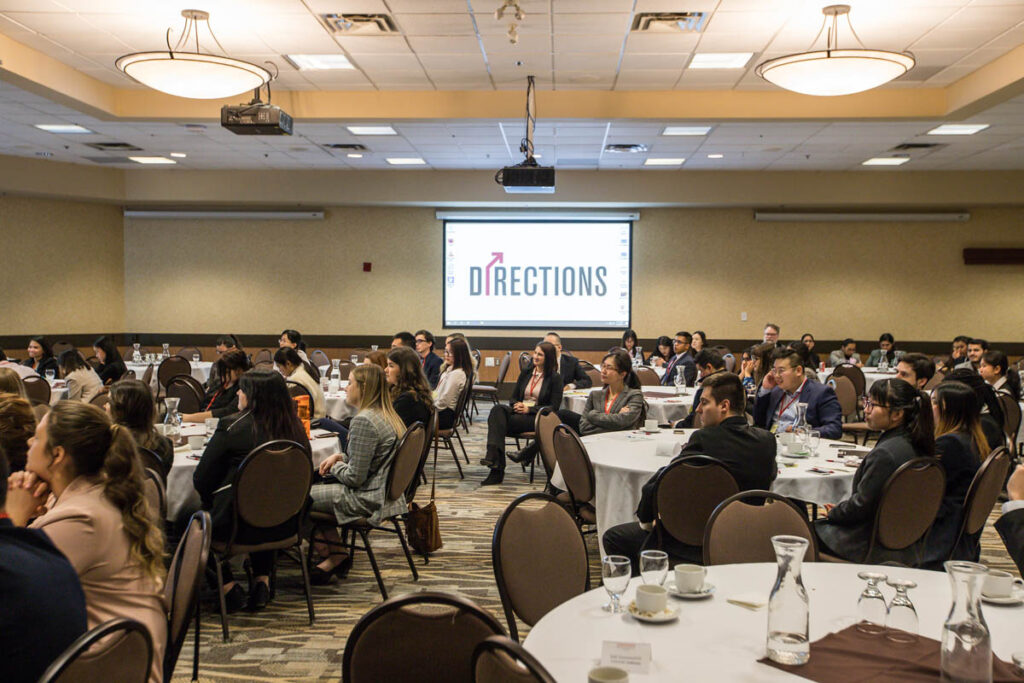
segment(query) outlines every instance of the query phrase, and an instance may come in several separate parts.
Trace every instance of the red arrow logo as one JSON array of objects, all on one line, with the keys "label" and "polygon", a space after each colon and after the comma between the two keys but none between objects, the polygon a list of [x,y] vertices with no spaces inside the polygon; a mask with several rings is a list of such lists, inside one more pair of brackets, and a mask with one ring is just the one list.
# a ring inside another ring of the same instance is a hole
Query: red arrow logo
[{"label": "red arrow logo", "polygon": [[497,263],[503,263],[503,252],[492,252],[493,259],[489,262],[485,268],[485,295],[490,296],[491,268]]}]

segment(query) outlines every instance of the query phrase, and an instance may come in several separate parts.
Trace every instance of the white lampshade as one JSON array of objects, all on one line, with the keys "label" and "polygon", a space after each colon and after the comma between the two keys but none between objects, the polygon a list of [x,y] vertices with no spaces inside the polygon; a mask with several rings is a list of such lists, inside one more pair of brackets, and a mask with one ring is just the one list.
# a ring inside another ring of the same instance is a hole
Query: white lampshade
[{"label": "white lampshade", "polygon": [[116,60],[115,66],[133,79],[149,87],[174,96],[198,99],[221,99],[259,88],[272,79],[269,71],[257,65],[227,57],[201,53],[160,51],[156,52],[142,52],[125,55]]},{"label": "white lampshade", "polygon": [[842,50],[824,50],[788,55],[761,63],[756,69],[756,73],[767,81],[791,91],[816,96],[830,96],[845,95],[865,91],[882,85],[906,73],[915,63],[914,58],[908,54],[866,49],[846,49]]}]

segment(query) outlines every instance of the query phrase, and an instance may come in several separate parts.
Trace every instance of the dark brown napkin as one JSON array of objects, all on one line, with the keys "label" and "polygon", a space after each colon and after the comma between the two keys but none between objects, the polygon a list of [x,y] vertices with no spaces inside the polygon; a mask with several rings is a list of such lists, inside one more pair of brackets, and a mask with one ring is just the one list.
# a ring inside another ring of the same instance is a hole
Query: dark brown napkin
[{"label": "dark brown napkin", "polygon": [[644,388],[642,391],[643,395],[648,397],[667,398],[676,398],[678,395],[674,391],[670,391]]},{"label": "dark brown napkin", "polygon": [[[810,680],[826,683],[936,682],[940,677],[940,644],[937,640],[921,637],[909,644],[895,643],[880,635],[867,635],[851,626],[838,632],[829,634],[810,645],[810,662],[801,666],[781,665],[765,657],[757,661]],[[1022,679],[1013,672],[1013,665],[993,656],[993,682],[1019,683]]]}]

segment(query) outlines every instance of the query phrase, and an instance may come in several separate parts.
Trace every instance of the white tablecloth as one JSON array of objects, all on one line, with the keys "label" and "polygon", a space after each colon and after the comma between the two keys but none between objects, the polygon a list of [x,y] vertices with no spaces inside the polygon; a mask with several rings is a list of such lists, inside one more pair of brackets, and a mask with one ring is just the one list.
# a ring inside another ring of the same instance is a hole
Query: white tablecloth
[{"label": "white tablecloth", "polygon": [[327,417],[340,421],[344,418],[354,416],[357,411],[357,407],[349,405],[346,401],[347,394],[344,390],[339,392],[325,392],[326,409]]},{"label": "white tablecloth", "polygon": [[[192,377],[204,385],[209,379],[211,372],[212,362],[202,361],[198,363],[194,363],[190,361]],[[142,380],[144,374],[150,363],[142,363],[126,362],[126,368],[135,372],[137,379]],[[153,362],[153,375],[151,383],[151,387],[156,387],[157,379],[157,372],[159,367],[160,361]]]},{"label": "white tablecloth", "polygon": [[[668,598],[681,611],[678,621],[654,625],[641,623],[627,615],[606,613],[600,608],[609,598],[602,586],[569,600],[543,617],[531,630],[523,644],[558,681],[586,681],[588,671],[599,664],[603,641],[649,643],[652,648],[652,665],[649,675],[629,674],[632,683],[695,681],[796,681],[804,679],[756,661],[765,655],[767,607],[755,612],[726,602],[727,598],[746,593],[770,594],[777,572],[776,564],[717,565],[708,568],[707,581],[715,586],[716,592],[710,599],[691,601]],[[809,595],[809,635],[812,641],[856,623],[856,602],[865,584],[855,574],[868,568],[860,564],[804,563],[803,581]],[[870,568],[893,577],[913,579],[919,586],[908,593],[919,615],[919,634],[940,641],[942,628],[951,604],[951,587],[946,573],[884,566]],[[1024,638],[1020,627],[1024,620],[1024,607],[1002,607],[983,605],[982,611],[991,631],[994,655],[1009,662],[1013,652],[1024,650]],[[639,579],[634,579],[622,600],[625,607],[633,600]],[[881,589],[888,602],[895,591],[885,585]]]},{"label": "white tablecloth", "polygon": [[[880,371],[875,367],[865,366],[861,368],[865,377],[865,393],[869,390],[874,383],[880,380],[896,378],[896,372],[894,368],[886,371]],[[826,368],[824,373],[819,372],[819,379],[822,383],[826,382],[833,372],[834,368]]]},{"label": "white tablecloth", "polygon": [[[175,452],[173,464],[167,478],[167,520],[174,520],[185,510],[189,511],[198,510],[201,505],[200,498],[193,485],[193,475],[203,450],[184,452],[183,448]],[[313,429],[311,433],[312,460],[315,467],[332,454],[340,452],[340,445],[336,435],[325,430]],[[188,436],[205,434],[205,424],[187,423],[182,428],[183,435]]]},{"label": "white tablecloth", "polygon": [[[665,387],[661,388],[645,387],[645,399],[648,406],[647,415],[648,419],[656,419],[659,424],[673,424],[689,415],[693,399],[694,389],[689,389],[672,397],[663,396],[674,391],[674,387]],[[587,398],[592,391],[598,390],[593,388],[569,391],[563,394],[562,407],[577,413],[582,413],[585,407]],[[662,395],[651,395],[652,392]]]}]

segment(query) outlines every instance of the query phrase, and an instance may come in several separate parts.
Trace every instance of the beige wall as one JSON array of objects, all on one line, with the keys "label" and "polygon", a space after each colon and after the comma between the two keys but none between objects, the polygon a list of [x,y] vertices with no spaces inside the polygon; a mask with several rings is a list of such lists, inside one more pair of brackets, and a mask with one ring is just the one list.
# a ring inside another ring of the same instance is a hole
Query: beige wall
[{"label": "beige wall", "polygon": [[0,200],[0,327],[0,334],[40,334],[120,332],[124,326],[123,220],[119,206],[4,196]]}]

